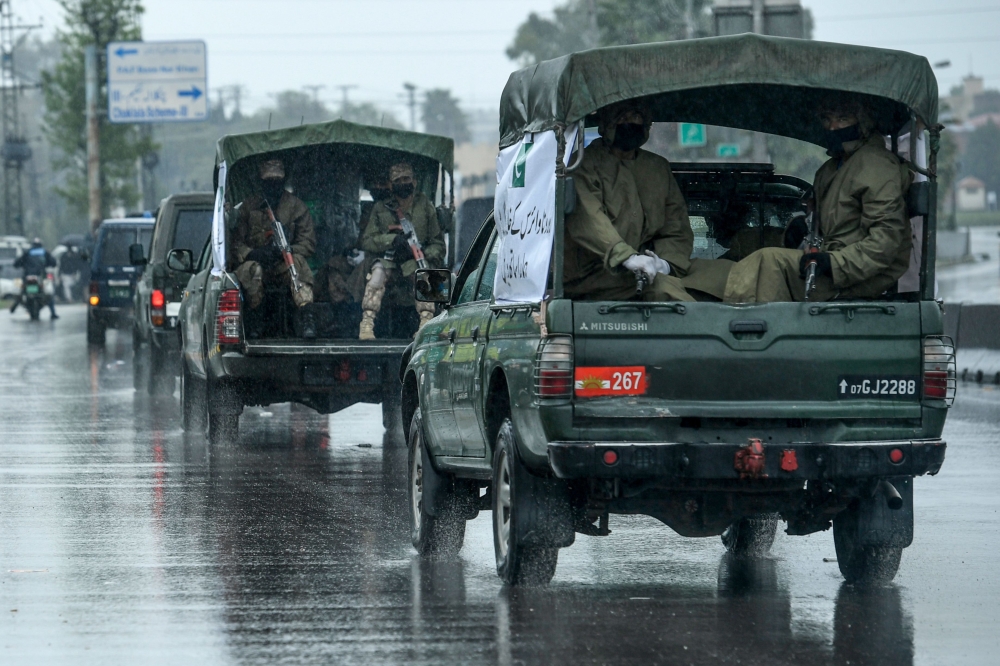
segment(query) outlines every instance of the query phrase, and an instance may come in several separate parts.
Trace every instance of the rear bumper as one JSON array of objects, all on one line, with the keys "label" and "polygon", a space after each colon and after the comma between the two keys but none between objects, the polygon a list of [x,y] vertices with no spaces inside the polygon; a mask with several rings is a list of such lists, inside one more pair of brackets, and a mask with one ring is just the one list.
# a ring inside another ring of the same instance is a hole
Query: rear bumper
[{"label": "rear bumper", "polygon": [[131,327],[133,320],[133,307],[113,307],[89,306],[89,316],[105,327],[110,328],[122,329]]},{"label": "rear bumper", "polygon": [[287,349],[276,355],[261,355],[258,348],[252,355],[233,351],[219,354],[213,364],[219,380],[231,380],[248,387],[256,386],[267,392],[286,392],[374,394],[381,395],[385,383],[397,381],[399,355],[394,353],[372,353],[360,354],[356,348],[350,353],[331,347],[311,348],[310,353],[290,354]]},{"label": "rear bumper", "polygon": [[[747,448],[746,444],[706,443],[552,442],[548,447],[548,462],[557,477],[565,479],[591,478],[705,480],[728,480],[742,478],[736,467],[737,453]],[[946,444],[942,439],[868,442],[772,444],[763,446],[764,463],[761,478],[794,480],[859,478],[890,476],[915,476],[937,473],[944,461]],[[888,456],[893,449],[902,450],[903,460],[894,464]],[[617,454],[617,461],[610,465],[604,462],[605,452],[610,450]]]}]

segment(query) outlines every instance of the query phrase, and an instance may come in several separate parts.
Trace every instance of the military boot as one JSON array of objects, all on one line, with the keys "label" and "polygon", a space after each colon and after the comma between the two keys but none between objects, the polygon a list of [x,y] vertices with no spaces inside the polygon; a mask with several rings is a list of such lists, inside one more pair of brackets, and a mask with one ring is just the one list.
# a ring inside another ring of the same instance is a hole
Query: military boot
[{"label": "military boot", "polygon": [[362,320],[360,324],[359,339],[362,340],[375,340],[374,330],[375,312],[371,310],[364,310]]}]

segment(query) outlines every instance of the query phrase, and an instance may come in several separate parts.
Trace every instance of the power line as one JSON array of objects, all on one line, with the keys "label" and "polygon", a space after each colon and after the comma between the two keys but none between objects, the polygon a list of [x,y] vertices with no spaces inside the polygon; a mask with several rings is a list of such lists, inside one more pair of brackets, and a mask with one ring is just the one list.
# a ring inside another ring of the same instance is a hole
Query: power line
[{"label": "power line", "polygon": [[1000,7],[994,6],[959,8],[944,10],[931,10],[920,12],[842,15],[825,17],[820,15],[815,17],[816,23],[836,22],[869,19],[899,19],[973,14],[980,13],[1000,12]]}]

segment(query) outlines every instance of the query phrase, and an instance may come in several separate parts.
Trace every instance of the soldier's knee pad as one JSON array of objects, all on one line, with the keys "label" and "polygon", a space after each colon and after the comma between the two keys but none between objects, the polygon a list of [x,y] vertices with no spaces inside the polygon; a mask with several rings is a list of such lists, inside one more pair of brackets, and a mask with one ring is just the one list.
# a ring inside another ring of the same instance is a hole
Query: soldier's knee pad
[{"label": "soldier's knee pad", "polygon": [[375,289],[380,289],[385,287],[387,277],[386,270],[380,262],[376,262],[372,267],[371,271],[367,277],[367,285]]}]

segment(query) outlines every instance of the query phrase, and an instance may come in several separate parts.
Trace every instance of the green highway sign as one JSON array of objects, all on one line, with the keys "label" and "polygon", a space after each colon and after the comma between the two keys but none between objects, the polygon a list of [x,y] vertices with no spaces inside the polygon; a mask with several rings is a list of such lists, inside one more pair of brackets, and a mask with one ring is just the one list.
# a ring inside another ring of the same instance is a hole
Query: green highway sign
[{"label": "green highway sign", "polygon": [[718,144],[717,149],[717,157],[740,157],[740,148],[739,144]]},{"label": "green highway sign", "polygon": [[706,130],[705,124],[687,123],[678,123],[679,133],[679,142],[682,147],[701,147],[707,145]]}]

